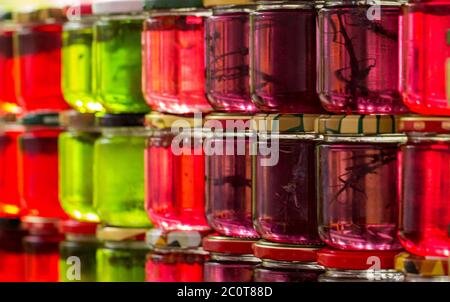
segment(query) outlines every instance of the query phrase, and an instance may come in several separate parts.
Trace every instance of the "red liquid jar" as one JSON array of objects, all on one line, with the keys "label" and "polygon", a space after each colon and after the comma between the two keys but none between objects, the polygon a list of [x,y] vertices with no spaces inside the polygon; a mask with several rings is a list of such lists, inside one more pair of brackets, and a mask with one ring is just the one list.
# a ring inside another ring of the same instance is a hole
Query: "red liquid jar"
[{"label": "red liquid jar", "polygon": [[59,126],[58,114],[54,113],[46,114],[31,114],[27,115],[22,118],[22,123],[26,128],[24,133],[20,135],[18,139],[19,145],[19,151],[18,155],[19,169],[18,168],[20,197],[22,202],[23,209],[26,215],[53,218],[67,218],[60,205],[58,194],[58,137],[62,130]]},{"label": "red liquid jar", "polygon": [[25,267],[24,250],[22,242],[23,238],[27,235],[27,231],[23,227],[19,218],[0,218],[0,282],[25,282]]},{"label": "red liquid jar", "polygon": [[256,144],[257,148],[252,167],[253,172],[253,220],[255,228],[262,238],[268,241],[291,244],[310,245],[323,244],[319,237],[317,227],[316,166],[315,149],[321,138],[314,132],[314,122],[318,115],[278,115],[274,114],[266,115],[260,114],[253,118],[253,126],[257,132],[258,140]]},{"label": "red liquid jar", "polygon": [[323,135],[323,142],[317,147],[318,169],[318,211],[319,234],[322,240],[333,248],[347,250],[397,250],[402,248],[397,238],[399,189],[398,156],[399,145],[406,140],[406,136],[396,133],[398,121],[394,116],[365,116],[357,115],[337,116],[324,116],[319,119],[317,125],[317,131]]},{"label": "red liquid jar", "polygon": [[450,257],[450,205],[448,199],[450,192],[450,171],[447,166],[450,159],[450,132],[448,126],[450,118],[426,117],[401,117],[400,130],[406,132],[408,137],[408,142],[400,147],[401,165],[401,192],[399,237],[405,249],[412,254],[423,256]]},{"label": "red liquid jar", "polygon": [[14,217],[20,214],[21,209],[18,180],[18,138],[24,131],[23,127],[15,123],[6,123],[2,125],[3,132],[0,136],[0,217]]},{"label": "red liquid jar", "polygon": [[197,112],[208,112],[212,110],[206,98],[205,91],[205,18],[210,15],[210,11],[203,9],[201,1],[166,0],[146,1],[146,8],[151,10],[150,17],[144,22],[143,41],[143,91],[147,102],[154,110],[167,113],[182,114]]},{"label": "red liquid jar", "polygon": [[16,70],[15,78],[17,79],[16,86],[17,97],[25,112],[48,110],[58,111],[70,108],[64,100],[61,87],[61,59],[62,37],[62,25],[65,20],[65,15],[61,9],[43,9],[25,13],[15,13],[14,20],[18,23],[18,28],[14,33],[14,51]]},{"label": "red liquid jar", "polygon": [[[210,229],[206,220],[205,211],[205,158],[203,149],[201,128],[203,123],[201,118],[194,119],[178,116],[153,113],[147,116],[147,125],[154,131],[147,143],[145,154],[145,186],[146,208],[150,218],[153,223],[164,230],[189,230],[206,231]],[[175,123],[186,128],[177,129]]]},{"label": "red liquid jar", "polygon": [[64,236],[59,233],[59,221],[56,219],[45,219],[38,217],[25,217],[23,220],[25,227],[29,232],[29,235],[25,237],[23,241],[25,253],[26,282],[59,282],[59,244],[64,240]]},{"label": "red liquid jar", "polygon": [[254,269],[254,282],[317,282],[319,275],[324,274],[324,268],[316,263],[318,247],[308,247],[273,243],[262,240],[254,244],[253,248],[255,256],[262,260],[262,264]]},{"label": "red liquid jar", "polygon": [[205,282],[253,282],[253,272],[255,268],[261,261],[253,255],[252,247],[255,242],[256,241],[239,239],[230,237],[212,236],[208,236],[203,241],[203,249],[211,253],[211,260],[205,263],[205,269],[204,274]]},{"label": "red liquid jar", "polygon": [[404,102],[412,111],[427,115],[450,115],[450,0],[445,0],[411,0],[403,9],[403,41],[402,49],[404,70],[402,71],[403,97]]}]

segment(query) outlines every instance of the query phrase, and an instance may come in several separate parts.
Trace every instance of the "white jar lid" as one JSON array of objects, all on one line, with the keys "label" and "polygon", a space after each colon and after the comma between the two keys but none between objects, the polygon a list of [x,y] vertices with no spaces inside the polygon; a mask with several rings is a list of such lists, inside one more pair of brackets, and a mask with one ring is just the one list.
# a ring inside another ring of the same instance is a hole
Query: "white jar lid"
[{"label": "white jar lid", "polygon": [[110,14],[131,13],[140,12],[144,10],[144,0],[94,0],[93,7],[93,13],[98,15],[101,14]]}]

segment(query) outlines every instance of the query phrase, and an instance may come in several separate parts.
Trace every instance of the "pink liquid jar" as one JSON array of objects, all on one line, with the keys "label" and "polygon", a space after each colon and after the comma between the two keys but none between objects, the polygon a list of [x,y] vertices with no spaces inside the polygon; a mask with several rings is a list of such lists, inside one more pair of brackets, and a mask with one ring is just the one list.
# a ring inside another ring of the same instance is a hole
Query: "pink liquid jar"
[{"label": "pink liquid jar", "polygon": [[435,0],[419,1],[412,0],[403,8],[403,40],[402,53],[404,68],[402,73],[403,95],[404,102],[412,111],[427,115],[450,115],[450,0]]},{"label": "pink liquid jar", "polygon": [[350,115],[348,116],[324,116],[318,120],[317,129],[323,136],[324,141],[317,147],[318,169],[318,201],[319,233],[322,240],[333,248],[347,250],[397,250],[402,248],[397,238],[398,222],[399,179],[398,166],[398,154],[399,144],[405,141],[405,135],[396,134],[397,119],[393,116],[368,116]]}]

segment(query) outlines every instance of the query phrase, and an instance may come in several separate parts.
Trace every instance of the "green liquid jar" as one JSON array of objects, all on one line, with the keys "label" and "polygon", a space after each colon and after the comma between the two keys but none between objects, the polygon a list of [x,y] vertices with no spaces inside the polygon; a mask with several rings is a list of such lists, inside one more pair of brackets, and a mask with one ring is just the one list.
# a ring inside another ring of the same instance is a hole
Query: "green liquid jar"
[{"label": "green liquid jar", "polygon": [[97,238],[103,242],[103,247],[97,250],[97,281],[104,282],[145,282],[145,270],[146,256],[149,250],[144,240],[146,229],[126,229],[105,227],[97,232]]},{"label": "green liquid jar", "polygon": [[94,144],[100,136],[100,131],[95,126],[95,116],[92,114],[84,114],[73,111],[67,111],[60,114],[60,122],[68,131],[61,133],[58,139],[59,173],[59,198],[62,208],[70,217],[79,221],[90,222],[99,222],[99,218],[93,206],[93,186]]},{"label": "green liquid jar", "polygon": [[99,118],[99,123],[102,128],[102,136],[95,142],[94,149],[94,206],[102,222],[106,225],[120,227],[152,227],[144,206],[144,155],[145,143],[149,133],[144,127],[144,115],[129,115],[105,115]]},{"label": "green liquid jar", "polygon": [[99,242],[95,236],[96,232],[97,224],[89,223],[83,223],[72,220],[63,221],[62,224],[61,229],[67,239],[60,243],[60,247],[59,272],[60,276],[59,280],[62,282],[97,282],[97,275],[96,256],[97,250],[100,246]]},{"label": "green liquid jar", "polygon": [[141,84],[142,57],[141,36],[144,18],[141,14],[143,9],[143,0],[140,7],[140,1],[122,1],[101,0],[94,3],[93,8],[94,14],[102,16],[94,23],[94,65],[97,97],[108,113],[116,114],[129,113],[147,113],[150,109],[144,99]]}]

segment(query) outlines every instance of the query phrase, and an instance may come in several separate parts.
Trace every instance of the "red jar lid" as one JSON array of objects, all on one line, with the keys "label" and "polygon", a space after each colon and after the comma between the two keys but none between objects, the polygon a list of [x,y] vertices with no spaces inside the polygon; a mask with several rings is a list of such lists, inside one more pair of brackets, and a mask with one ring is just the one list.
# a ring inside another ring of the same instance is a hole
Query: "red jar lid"
[{"label": "red jar lid", "polygon": [[253,245],[257,241],[230,237],[218,236],[209,236],[203,239],[203,249],[209,252],[218,253],[240,255],[246,255],[253,254]]},{"label": "red jar lid", "polygon": [[72,234],[91,235],[95,235],[96,233],[97,228],[98,224],[96,223],[81,222],[74,220],[64,220],[66,221],[62,221],[60,227],[60,231],[65,234]]},{"label": "red jar lid", "polygon": [[450,133],[450,118],[446,117],[438,117],[416,116],[408,116],[406,117],[401,117],[399,125],[399,131],[404,132],[431,133],[435,133],[446,134]]},{"label": "red jar lid", "polygon": [[263,240],[261,240],[256,243],[253,246],[254,255],[258,258],[263,259],[279,261],[284,261],[313,262],[317,262],[317,253],[320,249],[320,247],[305,247],[292,245],[288,245],[268,242]]},{"label": "red jar lid", "polygon": [[366,270],[379,263],[379,269],[394,269],[395,257],[400,251],[346,251],[324,248],[317,252],[317,263],[327,268],[331,268],[349,270]]}]

